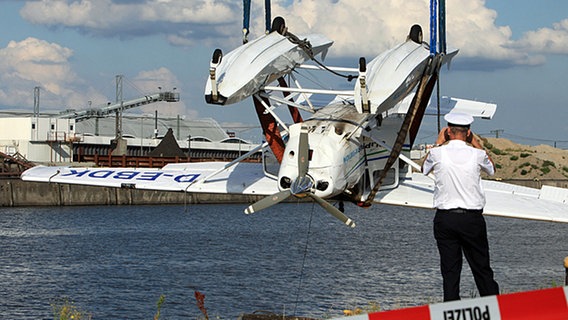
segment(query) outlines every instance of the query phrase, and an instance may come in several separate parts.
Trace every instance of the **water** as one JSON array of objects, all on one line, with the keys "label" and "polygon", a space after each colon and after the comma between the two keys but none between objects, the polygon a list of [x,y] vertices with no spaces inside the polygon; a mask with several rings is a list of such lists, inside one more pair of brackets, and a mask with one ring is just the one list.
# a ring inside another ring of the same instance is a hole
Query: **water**
[{"label": "water", "polygon": [[[355,229],[347,228],[313,204],[282,204],[250,216],[242,214],[245,204],[227,205],[161,206],[131,206],[4,208],[0,210],[0,285],[0,319],[54,319],[50,304],[67,296],[75,305],[92,314],[93,319],[152,319],[157,309],[156,303],[162,294],[166,297],[160,319],[195,319],[202,316],[195,302],[194,291],[205,293],[205,305],[211,318],[234,319],[243,313],[252,313],[258,310],[315,317],[339,316],[344,308],[365,307],[372,301],[387,309],[437,302],[441,299],[441,277],[438,270],[438,255],[432,233],[433,211],[389,206],[373,206],[369,210],[347,205],[348,215],[358,223]],[[502,290],[506,292],[529,290],[563,284],[565,273],[562,260],[568,255],[568,225],[500,218],[487,217],[493,266]],[[476,291],[470,271],[465,267],[462,279],[462,296],[471,297]]]}]

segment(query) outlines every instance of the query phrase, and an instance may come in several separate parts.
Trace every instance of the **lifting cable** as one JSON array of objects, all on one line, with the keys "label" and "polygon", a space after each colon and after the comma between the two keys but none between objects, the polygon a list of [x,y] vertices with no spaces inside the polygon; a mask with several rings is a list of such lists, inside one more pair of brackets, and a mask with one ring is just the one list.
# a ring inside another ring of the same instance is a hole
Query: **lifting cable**
[{"label": "lifting cable", "polygon": [[[307,39],[301,40],[295,35],[287,31],[283,35],[289,39],[293,43],[298,45],[309,57],[313,61],[320,66],[325,70],[337,76],[345,78],[350,81],[358,77],[354,75],[345,75],[330,69],[321,62],[314,57],[311,45]],[[243,0],[243,44],[246,44],[248,41],[248,36],[250,32],[250,20],[251,0]],[[271,0],[265,0],[265,32],[268,34],[271,30]]]},{"label": "lifting cable", "polygon": [[308,254],[308,248],[311,231],[312,222],[313,216],[315,209],[315,202],[312,202],[312,208],[308,224],[308,230],[306,236],[306,241],[304,249],[302,263],[300,272],[299,281],[294,308],[293,316],[294,315],[296,314],[297,308],[299,301],[300,293],[303,282],[304,270],[306,262],[307,252]]},{"label": "lifting cable", "polygon": [[292,33],[287,30],[284,35],[291,43],[296,44],[300,48],[307,54],[310,59],[320,66],[325,70],[337,76],[345,78],[349,81],[351,81],[359,76],[356,75],[350,75],[342,74],[330,69],[321,62],[316,59],[313,53],[312,47],[310,43],[307,39],[302,40]]}]

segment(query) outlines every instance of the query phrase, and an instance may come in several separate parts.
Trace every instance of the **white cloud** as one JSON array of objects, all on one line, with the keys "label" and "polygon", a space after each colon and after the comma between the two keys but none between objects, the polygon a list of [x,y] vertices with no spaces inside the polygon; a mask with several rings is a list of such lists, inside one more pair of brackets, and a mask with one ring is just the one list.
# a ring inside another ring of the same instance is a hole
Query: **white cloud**
[{"label": "white cloud", "polygon": [[[73,55],[73,51],[57,44],[34,38],[28,38],[19,42],[10,41],[5,48],[0,48],[0,105],[25,108],[29,111],[33,110],[34,98],[34,87],[40,87],[40,108],[41,112],[50,111],[54,112],[68,109],[78,109],[95,108],[104,106],[110,99],[99,92],[74,73],[70,61]],[[166,68],[158,68],[139,72],[132,81],[139,93],[135,98],[151,93],[157,92],[161,86],[163,91],[172,91],[175,87],[178,93],[182,85],[173,72]],[[187,115],[194,118],[198,117],[197,111],[189,110],[183,101],[175,103],[162,102],[139,108],[143,112],[152,112],[157,109],[162,115],[167,116]],[[135,97],[124,97],[125,101]],[[128,86],[124,81],[122,86]]]},{"label": "white cloud", "polygon": [[61,109],[85,104],[88,99],[84,94],[89,94],[90,98],[102,96],[84,84],[82,80],[78,78],[71,68],[69,61],[73,54],[72,50],[53,43],[31,37],[19,42],[11,40],[5,48],[0,48],[0,103],[6,106],[28,106],[32,108],[34,99],[33,90],[35,86],[40,86],[40,106]]},{"label": "white cloud", "polygon": [[524,34],[524,36],[512,47],[532,52],[541,53],[564,54],[568,54],[568,19],[563,20],[554,24],[552,28],[542,28],[535,31],[530,31]]},{"label": "white cloud", "polygon": [[240,8],[240,4],[234,1],[195,0],[191,1],[177,0],[157,0],[122,2],[118,2],[110,0],[81,0],[75,1],[57,0],[27,1],[20,13],[23,18],[32,23],[58,27],[74,28],[88,34],[111,36],[128,37],[155,34],[175,34],[193,31],[193,36],[200,38],[205,37],[208,33],[207,29],[212,25],[223,25],[240,20],[235,12]]},{"label": "white cloud", "polygon": [[[153,0],[143,1],[81,0],[75,1],[53,0],[27,2],[21,11],[21,15],[30,22],[51,26],[73,28],[89,34],[124,37],[143,36],[151,34],[164,34],[172,45],[185,46],[218,44],[228,48],[238,45],[241,37],[242,2],[231,0]],[[411,26],[417,23],[423,26],[425,40],[429,38],[429,0],[395,0],[378,2],[354,0],[273,0],[272,5],[272,17],[279,15],[285,17],[290,31],[297,34],[312,32],[322,33],[336,41],[329,55],[347,57],[365,56],[369,58],[405,39]],[[461,49],[459,57],[493,65],[531,65],[543,63],[545,58],[537,53],[567,53],[567,20],[556,24],[553,29],[542,29],[528,33],[518,42],[513,41],[510,27],[496,25],[497,12],[486,7],[484,0],[447,0],[448,46]],[[264,32],[264,0],[254,0],[251,7],[251,39]]]},{"label": "white cloud", "polygon": [[[421,0],[405,0],[382,2],[378,5],[374,2],[364,2],[353,0],[310,0],[306,1],[296,1],[290,6],[273,6],[273,12],[286,17],[289,28],[293,33],[316,32],[325,34],[336,42],[329,54],[346,56],[363,55],[370,56],[387,49],[404,40],[412,24],[420,24],[423,29],[425,41],[429,41],[429,1]],[[526,52],[513,49],[512,32],[509,26],[500,26],[496,24],[497,12],[486,7],[484,0],[456,0],[447,2],[447,46],[461,49],[458,57],[473,60],[502,62],[506,65],[521,64],[531,65],[542,63],[542,56],[531,56]]]}]

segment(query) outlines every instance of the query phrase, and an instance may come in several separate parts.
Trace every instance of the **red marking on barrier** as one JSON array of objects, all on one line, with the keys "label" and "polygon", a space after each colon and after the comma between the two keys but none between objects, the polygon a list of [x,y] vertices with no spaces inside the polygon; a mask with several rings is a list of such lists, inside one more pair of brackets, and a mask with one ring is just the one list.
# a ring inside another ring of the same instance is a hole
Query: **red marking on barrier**
[{"label": "red marking on barrier", "polygon": [[[471,309],[477,318],[477,309],[472,309],[472,307],[477,308],[476,304],[480,304],[483,318],[492,319],[496,316],[502,320],[531,320],[535,319],[544,320],[568,320],[568,287],[558,287],[555,288],[514,293],[500,295],[496,296],[465,300],[461,303],[457,301],[387,311],[371,313],[367,315],[367,320],[430,320],[432,316],[435,316],[446,308],[450,308],[443,313],[445,318],[445,312],[454,310],[464,312]],[[455,318],[452,313],[451,319],[469,319],[471,318]],[[465,307],[460,310],[460,306]],[[470,310],[469,317],[472,315]]]},{"label": "red marking on barrier", "polygon": [[430,319],[430,314],[429,305],[414,307],[403,309],[372,313],[368,315],[368,320],[398,320],[402,319],[409,320],[419,320]]},{"label": "red marking on barrier", "polygon": [[550,320],[563,319],[568,319],[568,310],[567,299],[565,296],[563,287],[549,289],[515,293],[497,296],[501,317],[502,320],[542,319]]}]

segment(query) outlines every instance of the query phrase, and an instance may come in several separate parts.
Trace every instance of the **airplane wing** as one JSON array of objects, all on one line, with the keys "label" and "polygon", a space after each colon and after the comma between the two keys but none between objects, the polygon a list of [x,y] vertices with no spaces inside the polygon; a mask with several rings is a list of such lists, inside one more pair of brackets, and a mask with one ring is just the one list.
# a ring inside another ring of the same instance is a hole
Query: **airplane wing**
[{"label": "airplane wing", "polygon": [[[482,180],[483,185],[486,196],[486,204],[483,214],[487,215],[516,218],[568,223],[568,189],[544,186],[540,190],[496,181]],[[433,199],[434,181],[420,173],[412,173],[412,177],[402,180],[397,188],[379,192],[375,198],[375,202],[387,204],[426,208],[433,208]]]},{"label": "airplane wing", "polygon": [[[452,112],[459,112],[469,114],[476,117],[487,119],[491,119],[495,113],[497,108],[496,104],[478,101],[457,98],[445,96],[440,98],[440,113],[445,114]],[[426,109],[425,114],[428,115],[437,115],[437,104],[433,96],[429,104]]]},{"label": "airplane wing", "polygon": [[[278,192],[276,180],[263,174],[261,163],[241,163],[228,167],[228,162],[204,162],[198,163],[169,164],[162,169],[136,168],[86,168],[37,166],[27,170],[20,176],[23,181],[45,182],[153,190],[204,193],[244,194],[253,195],[271,195]],[[540,190],[496,181],[482,180],[487,200],[483,214],[506,217],[568,223],[568,189],[544,186]],[[376,203],[426,208],[433,208],[433,200],[434,180],[419,173],[412,173],[412,177],[401,180],[399,186],[393,189],[380,191],[375,198]]]},{"label": "airplane wing", "polygon": [[[440,113],[443,115],[452,112],[459,112],[469,114],[474,117],[487,119],[491,119],[495,113],[497,108],[497,104],[457,98],[444,96],[440,98]],[[391,110],[392,113],[406,114],[410,106],[412,99],[412,95],[403,100],[393,108]],[[425,115],[437,115],[437,104],[436,97],[432,96],[425,111]]]},{"label": "airplane wing", "polygon": [[130,188],[166,191],[181,191],[207,193],[247,194],[254,195],[268,195],[278,192],[276,180],[263,174],[262,163],[239,163],[233,166],[228,166],[228,162],[202,162],[196,163],[170,164],[161,169],[137,168],[88,168],[36,166],[22,173],[21,179],[25,181],[47,182],[123,188]]}]

